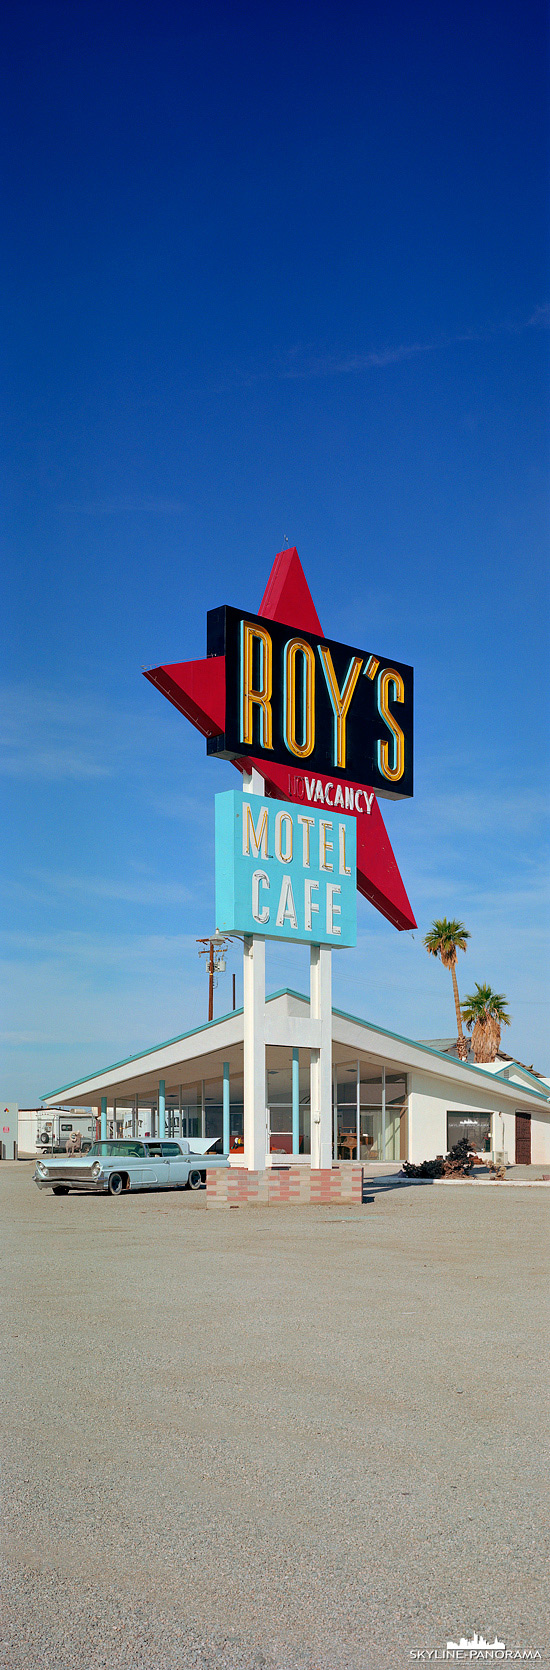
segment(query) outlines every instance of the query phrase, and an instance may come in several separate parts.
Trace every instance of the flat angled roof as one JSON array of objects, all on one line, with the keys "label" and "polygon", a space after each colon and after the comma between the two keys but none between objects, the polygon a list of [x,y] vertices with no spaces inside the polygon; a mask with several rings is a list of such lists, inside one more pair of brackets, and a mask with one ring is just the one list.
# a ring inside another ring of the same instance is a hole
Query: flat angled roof
[{"label": "flat angled roof", "polygon": [[[545,1082],[543,1076],[535,1073],[518,1062],[514,1058],[510,1058],[497,1069],[494,1076],[500,1079],[505,1073],[509,1073],[514,1067],[532,1082],[539,1085]],[[504,1082],[518,1082],[509,1079]]]},{"label": "flat angled roof", "polygon": [[[436,1049],[431,1046],[406,1037],[381,1026],[364,1020],[333,1007],[332,1014],[384,1037],[389,1038],[444,1062],[460,1075],[464,1072],[476,1075],[483,1079],[486,1087],[496,1082],[501,1086],[521,1092],[522,1087],[516,1081],[504,1080],[496,1073],[487,1074],[482,1066],[461,1061],[445,1052]],[[550,1095],[530,1090],[526,1093],[530,1099],[534,1097],[548,1105],[550,1101]]]},{"label": "flat angled roof", "polygon": [[[166,1049],[195,1035],[205,1032],[238,1015],[243,1014],[243,1007],[231,1011],[226,1015],[205,1023],[171,1039],[149,1046],[135,1055],[124,1058],[117,1062],[108,1065],[86,1075],[85,1079],[71,1082],[50,1092],[44,1093],[42,1100],[50,1100],[54,1097],[65,1093],[96,1078],[117,1070],[124,1066],[133,1064],[160,1050]],[[275,996],[280,994],[271,994]]]},{"label": "flat angled roof", "polygon": [[[81,1099],[92,1092],[95,1097],[108,1086],[116,1095],[117,1084],[109,1083],[110,1074],[121,1072],[124,1067],[138,1069],[143,1062],[143,1075],[150,1073],[155,1065],[160,1068],[161,1063],[152,1059],[168,1051],[173,1051],[193,1038],[209,1041],[210,1049],[197,1049],[197,1058],[207,1053],[214,1055],[216,1051],[215,1035],[217,1030],[242,1017],[244,1012],[241,1007],[222,1016],[118,1061],[43,1095],[43,1102],[49,1104],[61,1096],[78,1093]],[[550,1105],[550,1090],[522,1088],[518,1083],[484,1071],[483,1067],[463,1062],[432,1046],[412,1039],[342,1010],[333,1007],[333,1017],[347,1022],[381,1038],[388,1038],[423,1057],[444,1063],[447,1070],[444,1076],[464,1080],[464,1075],[473,1075],[486,1090],[498,1083],[500,1088],[523,1100],[537,1100],[546,1106]],[[289,997],[309,1007],[309,998],[303,993],[287,987],[270,994],[265,1002],[272,1002],[282,997]],[[226,1034],[226,1040],[217,1047],[230,1048],[231,1044]],[[232,1040],[232,1048],[242,1040],[238,1036]],[[172,1067],[177,1065],[177,1057],[165,1065]],[[121,1079],[120,1084],[121,1098],[123,1093]],[[187,1061],[196,1059],[188,1056]]]}]

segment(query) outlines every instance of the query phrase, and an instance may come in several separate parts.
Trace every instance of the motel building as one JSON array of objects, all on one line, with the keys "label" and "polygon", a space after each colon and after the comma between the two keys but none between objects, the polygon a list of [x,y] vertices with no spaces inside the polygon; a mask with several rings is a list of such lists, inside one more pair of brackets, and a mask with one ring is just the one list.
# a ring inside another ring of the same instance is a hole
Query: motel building
[{"label": "motel building", "polygon": [[486,1067],[461,1062],[443,1039],[438,1047],[401,1036],[333,1007],[331,1014],[332,1128],[319,1132],[320,1117],[315,1115],[316,1026],[307,997],[287,988],[268,997],[263,1009],[263,1052],[265,1061],[265,1096],[245,1124],[245,1028],[242,1008],[56,1090],[43,1099],[44,1110],[87,1105],[97,1110],[97,1135],[121,1138],[210,1138],[230,1159],[231,1167],[260,1171],[293,1166],[344,1171],[352,1161],[372,1174],[398,1172],[405,1158],[417,1163],[444,1153],[466,1134],[482,1156],[504,1156],[508,1165],[550,1165],[550,1082],[503,1055]]}]

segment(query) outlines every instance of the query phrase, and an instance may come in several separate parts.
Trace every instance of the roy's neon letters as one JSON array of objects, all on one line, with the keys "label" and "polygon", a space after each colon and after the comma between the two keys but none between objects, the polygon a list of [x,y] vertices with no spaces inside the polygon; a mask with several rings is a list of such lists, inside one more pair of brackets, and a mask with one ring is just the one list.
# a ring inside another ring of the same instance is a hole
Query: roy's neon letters
[{"label": "roy's neon letters", "polygon": [[413,788],[413,669],[306,632],[296,633],[280,623],[246,615],[226,606],[208,613],[208,654],[225,657],[225,730],[207,741],[208,752],[235,759],[251,754],[279,764],[304,765],[313,772],[334,778],[333,805],[343,804],[341,779],[352,779],[358,784],[369,784],[375,793],[391,797],[410,796]]}]

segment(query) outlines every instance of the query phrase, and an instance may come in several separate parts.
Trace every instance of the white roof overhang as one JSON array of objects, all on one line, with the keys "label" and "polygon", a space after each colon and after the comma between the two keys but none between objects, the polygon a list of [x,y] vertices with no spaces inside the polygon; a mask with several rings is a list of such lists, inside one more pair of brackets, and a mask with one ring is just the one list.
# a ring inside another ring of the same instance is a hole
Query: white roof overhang
[{"label": "white roof overhang", "polygon": [[[43,1107],[80,1104],[97,1105],[104,1095],[109,1101],[158,1095],[159,1080],[164,1079],[167,1094],[203,1078],[221,1078],[223,1062],[229,1060],[230,1072],[242,1071],[244,1029],[243,1010],[238,1011],[44,1095]],[[391,1070],[428,1074],[447,1084],[455,1099],[460,1092],[494,1094],[498,1084],[498,1101],[550,1111],[550,1088],[534,1089],[477,1067],[338,1010],[333,1010],[333,1060],[338,1066],[360,1057]],[[267,1016],[267,1044],[306,1047],[319,1041],[313,1035],[318,1022],[307,1023],[309,1004],[303,994],[283,990],[267,1000],[275,1006]]]}]

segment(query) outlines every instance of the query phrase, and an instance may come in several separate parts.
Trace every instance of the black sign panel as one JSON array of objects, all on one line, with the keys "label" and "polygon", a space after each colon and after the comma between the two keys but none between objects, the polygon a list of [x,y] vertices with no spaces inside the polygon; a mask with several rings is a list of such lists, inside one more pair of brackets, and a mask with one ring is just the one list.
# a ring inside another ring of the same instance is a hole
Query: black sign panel
[{"label": "black sign panel", "polygon": [[207,752],[231,759],[252,757],[285,766],[292,765],[317,773],[368,785],[383,797],[402,798],[413,794],[413,668],[404,664],[306,632],[294,632],[287,626],[225,606],[207,613],[207,654],[225,657],[226,713],[224,734],[207,739]]}]

